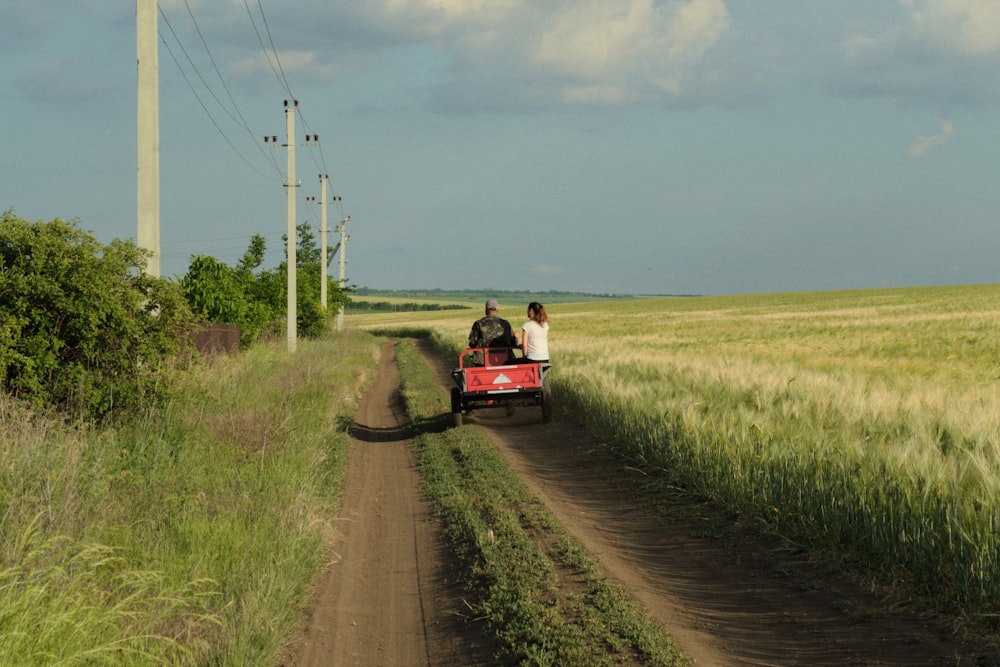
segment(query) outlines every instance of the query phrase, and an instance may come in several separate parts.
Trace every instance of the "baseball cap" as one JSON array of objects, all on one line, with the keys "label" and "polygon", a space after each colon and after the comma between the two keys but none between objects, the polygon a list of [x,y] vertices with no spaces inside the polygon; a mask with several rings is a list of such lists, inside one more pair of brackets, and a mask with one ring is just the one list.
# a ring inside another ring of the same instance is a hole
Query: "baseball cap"
[{"label": "baseball cap", "polygon": [[499,306],[498,301],[494,298],[489,298],[484,305],[487,310],[498,310]]}]

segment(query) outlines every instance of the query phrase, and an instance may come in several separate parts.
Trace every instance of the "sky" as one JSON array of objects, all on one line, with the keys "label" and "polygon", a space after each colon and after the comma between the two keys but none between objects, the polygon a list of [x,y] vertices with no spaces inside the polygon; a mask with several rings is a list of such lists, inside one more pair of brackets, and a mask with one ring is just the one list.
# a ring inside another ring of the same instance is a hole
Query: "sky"
[{"label": "sky", "polygon": [[[614,294],[734,294],[1000,282],[996,257],[1000,233],[1000,0],[766,0],[176,0],[159,0],[159,36],[161,274],[174,279],[186,273],[192,255],[204,254],[235,265],[256,233],[267,239],[267,267],[280,263],[287,224],[285,100],[296,100],[296,217],[320,234],[320,174],[328,175],[330,247],[340,238],[333,228],[348,215],[347,284],[378,289],[554,290]],[[75,0],[52,9],[37,3],[0,0],[0,207],[28,220],[72,219],[103,242],[137,237],[137,87],[135,3],[106,0]],[[332,256],[331,276],[339,276],[338,255]]]}]

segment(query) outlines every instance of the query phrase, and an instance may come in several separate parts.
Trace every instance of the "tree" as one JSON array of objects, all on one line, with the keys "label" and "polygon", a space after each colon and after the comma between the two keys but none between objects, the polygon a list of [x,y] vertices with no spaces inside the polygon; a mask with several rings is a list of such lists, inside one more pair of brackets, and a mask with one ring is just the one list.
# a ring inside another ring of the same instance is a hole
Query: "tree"
[{"label": "tree", "polygon": [[[308,222],[304,222],[297,226],[298,244],[296,250],[297,280],[296,284],[297,328],[301,335],[307,337],[318,337],[329,331],[333,315],[339,310],[340,305],[349,302],[349,298],[345,290],[341,289],[338,282],[327,279],[328,308],[323,310],[321,300],[322,264],[321,249],[316,244],[316,240]],[[281,264],[277,270],[281,275],[285,275],[286,261]],[[287,249],[287,235],[282,236]],[[328,264],[332,261],[332,255],[326,259]],[[283,293],[287,294],[287,287]]]},{"label": "tree", "polygon": [[[241,342],[245,347],[257,340],[262,332],[285,316],[287,305],[287,262],[283,262],[275,269],[256,272],[262,264],[266,249],[265,239],[258,234],[253,237],[247,251],[234,268],[211,257],[202,255],[193,257],[187,273],[181,280],[181,286],[192,309],[203,321],[233,324],[241,327]],[[297,313],[297,330],[303,337],[317,337],[329,331],[331,314],[348,301],[346,292],[328,281],[329,310],[324,311],[320,302],[321,264],[321,251],[307,222],[297,227],[298,244],[296,249]],[[283,236],[286,247],[288,238]]]},{"label": "tree", "polygon": [[281,317],[282,306],[270,296],[270,281],[258,279],[254,272],[263,261],[266,245],[264,238],[258,234],[252,238],[250,246],[235,269],[210,256],[202,255],[193,256],[188,271],[181,279],[182,290],[193,312],[205,323],[224,323],[239,326],[241,333],[241,344],[244,348],[256,341],[264,329],[272,322]]}]

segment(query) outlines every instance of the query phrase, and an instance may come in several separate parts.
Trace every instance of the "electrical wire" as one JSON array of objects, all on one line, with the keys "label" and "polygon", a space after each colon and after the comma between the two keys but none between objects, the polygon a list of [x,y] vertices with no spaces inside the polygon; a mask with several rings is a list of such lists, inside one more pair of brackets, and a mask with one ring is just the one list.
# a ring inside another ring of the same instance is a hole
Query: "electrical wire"
[{"label": "electrical wire", "polygon": [[[184,0],[190,19],[232,107],[233,112],[215,93],[184,46],[163,10],[159,8],[159,13],[191,68],[215,102],[236,125],[250,134],[254,144],[268,160],[276,173],[281,177],[283,173],[272,151],[265,150],[256,139],[257,135],[250,128],[220,70],[188,1]],[[270,48],[266,45],[248,1],[243,0],[253,29],[267,61],[278,82],[291,99],[295,99],[280,59],[264,10],[261,0],[257,0],[257,6]],[[264,177],[268,177],[243,155],[213,116],[162,33],[160,38],[198,103],[214,127],[238,157],[254,171]],[[312,161],[321,172],[321,188],[329,188],[329,178],[322,146],[318,140],[314,144],[306,143]],[[231,239],[201,239],[175,243],[195,243],[201,246],[214,241],[243,239],[245,237],[235,237]],[[319,231],[320,224],[312,207],[307,206],[308,216]],[[342,221],[344,215],[341,197],[334,197],[333,201]],[[304,128],[314,136],[318,136],[307,122],[296,104]],[[243,250],[231,246],[214,251],[233,252],[238,259]],[[296,199],[302,198],[301,189],[295,184],[285,183],[285,187],[296,187]],[[170,252],[163,257],[181,257],[190,253]]]},{"label": "electrical wire", "polygon": [[[270,48],[265,44],[264,39],[258,26],[248,0],[244,0],[244,6],[264,56],[275,77],[288,95],[290,99],[297,99],[293,92],[283,69],[280,59],[261,0],[257,0],[257,6],[264,29],[267,35]],[[318,162],[310,146],[309,152],[315,166],[324,173],[328,171],[322,149],[322,144],[316,142],[320,157]],[[297,111],[304,127],[309,134],[318,135],[312,128],[299,107]]]},{"label": "electrical wire", "polygon": [[[184,0],[190,19],[217,76],[235,112],[236,116],[232,115],[213,93],[213,97],[236,124],[243,128],[251,138],[253,143],[263,155],[268,156],[268,152],[263,150],[258,141],[259,133],[255,133],[250,127],[223,76],[204,36],[188,1]],[[274,158],[270,156],[275,167],[280,173]],[[203,78],[203,83],[208,87]]]},{"label": "electrical wire", "polygon": [[285,89],[294,100],[294,96],[292,93],[283,69],[280,62],[277,49],[274,43],[273,37],[268,24],[261,0],[257,0],[257,4],[260,12],[262,21],[264,25],[277,67],[280,74],[280,79],[284,84]]},{"label": "electrical wire", "polygon": [[[294,98],[279,62],[275,65],[261,34],[249,4],[248,0],[244,0],[244,5],[246,9],[259,44],[270,67],[274,75],[290,98]],[[274,47],[273,39],[270,39],[270,32],[268,28],[268,34],[274,54],[274,61],[278,61],[277,51]],[[266,29],[267,26],[266,19],[263,14],[263,8],[258,0],[258,5]]]},{"label": "electrical wire", "polygon": [[[219,106],[239,126],[248,132],[252,138],[257,138],[239,108],[220,70],[188,1],[184,0],[186,9],[218,78],[223,87],[236,115],[233,114],[214,92],[184,48],[161,8],[160,13],[164,18],[194,71]],[[280,59],[261,1],[256,1],[270,46],[270,51],[265,44],[247,0],[243,1],[256,36],[273,73],[290,97],[295,97],[281,64]],[[316,145],[319,155],[318,161],[312,145],[308,146],[310,156],[315,166],[323,172],[328,171],[321,144],[317,140]],[[255,145],[268,157],[276,171],[280,172],[280,168],[273,156],[269,154],[255,141]],[[319,135],[311,129],[300,108],[298,112],[306,130],[315,136]]]},{"label": "electrical wire", "polygon": [[[238,157],[254,171],[265,178],[271,178],[251,163],[235,145],[214,117],[201,97],[162,33],[159,33],[160,38],[192,93],[211,123]],[[168,18],[161,9],[160,14],[185,57],[197,76],[219,106],[238,124],[240,123],[226,108],[214,93],[181,41]],[[271,163],[277,173],[281,173],[280,169],[271,155]],[[267,158],[268,153],[260,148],[256,141],[254,142]],[[241,127],[247,127],[244,121]]]},{"label": "electrical wire", "polygon": [[[239,108],[233,97],[231,92],[222,75],[190,6],[188,0],[183,0],[191,21],[218,78],[225,92],[237,115],[229,114],[231,119],[243,128],[249,132],[250,129]],[[213,96],[228,114],[228,108],[227,110],[213,93]],[[202,78],[203,83],[205,83],[204,79]]]},{"label": "electrical wire", "polygon": [[243,162],[251,169],[263,177],[269,176],[260,170],[245,157],[233,143],[222,128],[214,118],[188,77],[181,67],[180,64],[169,45],[160,34],[161,41],[180,71],[181,74],[201,108],[205,113],[209,120],[219,133],[223,139]]}]

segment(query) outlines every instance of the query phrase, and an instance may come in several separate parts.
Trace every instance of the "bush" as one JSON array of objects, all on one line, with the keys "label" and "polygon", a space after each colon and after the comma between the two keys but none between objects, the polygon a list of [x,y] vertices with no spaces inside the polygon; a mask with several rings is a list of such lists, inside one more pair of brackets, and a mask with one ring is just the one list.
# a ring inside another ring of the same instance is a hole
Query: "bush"
[{"label": "bush", "polygon": [[[282,262],[275,270],[264,270],[254,273],[262,264],[265,250],[265,239],[258,234],[252,238],[250,246],[235,268],[207,256],[193,256],[187,274],[180,280],[184,294],[196,315],[205,322],[219,322],[241,327],[241,344],[246,348],[268,330],[276,330],[276,325],[287,315],[287,262]],[[297,271],[296,296],[297,332],[303,338],[318,338],[329,330],[331,317],[347,299],[345,291],[328,278],[328,308],[324,310],[321,303],[321,279],[322,257],[308,223],[303,223],[297,227],[298,242],[296,259]]]},{"label": "bush", "polygon": [[[308,223],[304,222],[297,227],[298,244],[296,254],[297,276],[296,298],[297,320],[297,330],[301,336],[308,338],[317,338],[329,330],[333,315],[339,311],[340,306],[349,300],[344,290],[340,288],[339,283],[327,277],[327,309],[323,309],[321,301],[322,271],[322,253]],[[343,252],[343,248],[338,248],[326,258],[328,264],[333,260],[336,250]],[[282,263],[278,270],[283,277],[287,263]]]},{"label": "bush", "polygon": [[245,348],[257,340],[262,330],[271,322],[279,317],[280,311],[266,302],[256,297],[255,293],[260,291],[251,272],[232,268],[212,257],[200,255],[192,258],[188,273],[181,279],[181,287],[190,307],[205,322],[219,322],[239,326],[241,334],[241,345]]},{"label": "bush", "polygon": [[39,406],[56,407],[80,417],[99,418],[119,410],[137,407],[162,391],[164,362],[175,357],[189,341],[191,314],[177,284],[145,275],[146,254],[130,241],[116,240],[105,246],[75,224],[57,219],[50,222],[26,222],[7,210],[0,217],[0,389]]}]

